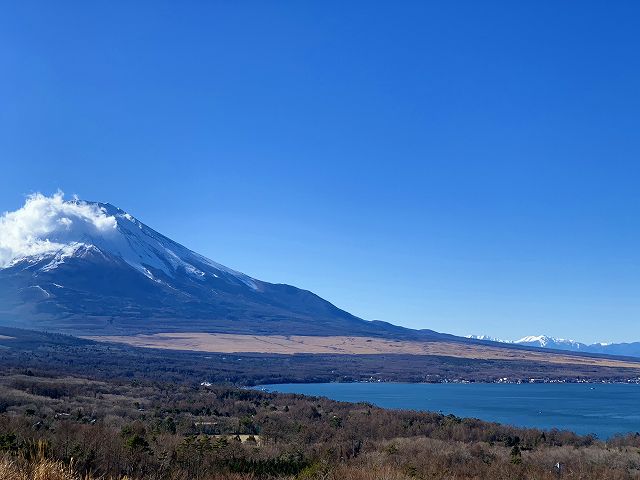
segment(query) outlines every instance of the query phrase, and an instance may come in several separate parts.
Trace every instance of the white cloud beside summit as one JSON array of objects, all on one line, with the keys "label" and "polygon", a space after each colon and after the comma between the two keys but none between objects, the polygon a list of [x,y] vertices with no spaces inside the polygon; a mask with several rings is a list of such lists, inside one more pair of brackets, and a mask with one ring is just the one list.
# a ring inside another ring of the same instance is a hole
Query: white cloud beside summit
[{"label": "white cloud beside summit", "polygon": [[85,203],[76,199],[69,201],[64,199],[64,193],[58,192],[50,197],[37,193],[28,196],[23,206],[16,211],[4,213],[0,218],[0,269],[21,258],[60,251],[66,246],[84,237],[98,234],[103,235],[116,230],[117,222],[116,217],[107,215],[105,211],[95,204]]}]

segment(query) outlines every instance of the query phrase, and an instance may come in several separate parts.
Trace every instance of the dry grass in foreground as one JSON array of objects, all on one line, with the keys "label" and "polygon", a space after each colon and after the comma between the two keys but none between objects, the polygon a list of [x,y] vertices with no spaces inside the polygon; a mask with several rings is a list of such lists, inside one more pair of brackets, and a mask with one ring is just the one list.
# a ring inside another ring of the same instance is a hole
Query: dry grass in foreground
[{"label": "dry grass in foreground", "polygon": [[45,459],[29,462],[6,458],[0,458],[0,478],[3,480],[88,480],[89,477],[81,477],[73,472],[72,468],[59,461]]},{"label": "dry grass in foreground", "polygon": [[[43,458],[32,461],[18,461],[5,456],[0,458],[0,480],[135,480],[128,476],[109,477],[103,476],[96,476],[89,474],[82,475],[75,472],[72,466],[65,465],[63,462]],[[255,480],[254,475],[230,474],[208,476],[206,480]],[[157,477],[149,476],[149,479]]]}]

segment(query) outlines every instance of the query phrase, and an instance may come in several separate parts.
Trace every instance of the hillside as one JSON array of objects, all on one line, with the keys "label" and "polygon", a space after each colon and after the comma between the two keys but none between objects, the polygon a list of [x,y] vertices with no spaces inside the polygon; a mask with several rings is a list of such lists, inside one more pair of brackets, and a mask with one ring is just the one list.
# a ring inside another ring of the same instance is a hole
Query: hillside
[{"label": "hillside", "polygon": [[368,403],[349,404],[322,398],[270,393],[218,385],[205,386],[142,380],[106,380],[91,373],[79,375],[47,366],[32,369],[27,363],[21,368],[2,368],[0,380],[0,478],[9,480],[36,479],[67,480],[127,479],[290,480],[408,480],[414,478],[466,478],[500,480],[561,478],[572,479],[600,478],[623,479],[637,478],[637,466],[640,462],[638,436],[630,435],[603,440],[556,430],[525,429],[438,413],[380,409]]}]

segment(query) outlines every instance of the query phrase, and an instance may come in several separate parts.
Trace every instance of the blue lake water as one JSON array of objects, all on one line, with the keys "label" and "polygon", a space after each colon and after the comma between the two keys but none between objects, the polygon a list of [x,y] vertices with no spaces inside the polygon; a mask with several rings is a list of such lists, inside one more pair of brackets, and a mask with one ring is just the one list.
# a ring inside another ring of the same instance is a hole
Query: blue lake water
[{"label": "blue lake water", "polygon": [[580,434],[594,433],[603,440],[617,433],[640,432],[640,385],[632,384],[418,384],[392,383],[326,383],[322,384],[285,384],[260,386],[270,391],[322,396],[341,401],[354,402],[366,401],[381,407],[433,411],[465,417],[470,417],[512,425],[548,429],[554,428],[573,431]]}]

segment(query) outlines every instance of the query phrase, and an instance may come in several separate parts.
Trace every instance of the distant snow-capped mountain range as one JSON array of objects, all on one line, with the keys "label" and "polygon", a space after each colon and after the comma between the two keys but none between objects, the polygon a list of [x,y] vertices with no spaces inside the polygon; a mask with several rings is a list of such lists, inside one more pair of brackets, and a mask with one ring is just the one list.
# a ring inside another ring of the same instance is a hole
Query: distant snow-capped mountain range
[{"label": "distant snow-capped mountain range", "polygon": [[577,351],[581,352],[640,357],[640,342],[622,343],[598,343],[588,344],[569,339],[558,338],[545,335],[531,336],[526,336],[516,340],[505,340],[485,335],[467,335],[467,338],[478,340],[503,343],[514,344],[525,346],[560,350]]}]

